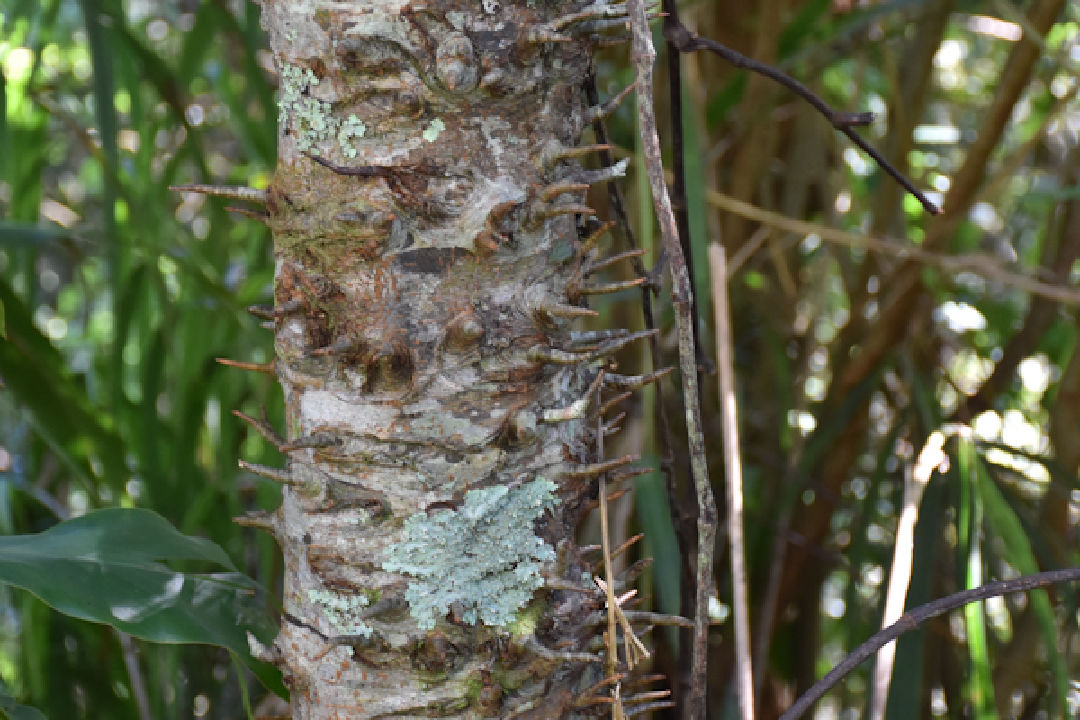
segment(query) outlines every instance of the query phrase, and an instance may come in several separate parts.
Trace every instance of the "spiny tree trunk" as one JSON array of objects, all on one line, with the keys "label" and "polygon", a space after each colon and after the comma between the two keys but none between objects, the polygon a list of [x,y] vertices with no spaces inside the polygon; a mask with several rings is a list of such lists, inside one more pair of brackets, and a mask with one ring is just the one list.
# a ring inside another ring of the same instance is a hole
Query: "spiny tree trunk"
[{"label": "spiny tree trunk", "polygon": [[[585,279],[591,242],[582,186],[611,173],[582,170],[575,150],[590,116],[582,90],[590,68],[589,38],[616,10],[594,2],[594,12],[572,18],[586,4],[551,0],[352,0],[262,0],[263,20],[280,77],[279,160],[267,198],[276,256],[276,369],[286,398],[287,426],[284,504],[260,522],[276,535],[285,555],[284,619],[273,652],[287,679],[295,718],[454,717],[575,718],[574,694],[600,679],[596,616],[603,607],[572,534],[595,495],[598,469],[592,426],[581,406],[605,356],[634,336],[581,336],[568,329],[591,289]],[[550,589],[553,584],[580,586],[584,591]]]}]

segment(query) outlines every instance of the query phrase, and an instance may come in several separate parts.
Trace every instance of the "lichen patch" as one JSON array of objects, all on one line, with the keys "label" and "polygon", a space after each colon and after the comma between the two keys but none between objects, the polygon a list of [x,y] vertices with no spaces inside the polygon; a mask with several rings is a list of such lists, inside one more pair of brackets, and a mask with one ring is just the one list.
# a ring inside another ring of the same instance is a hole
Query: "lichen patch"
[{"label": "lichen patch", "polygon": [[370,603],[368,598],[364,595],[355,595],[349,596],[326,590],[313,589],[308,591],[308,599],[321,608],[333,629],[343,634],[368,638],[373,634],[373,629],[361,619],[364,610]]},{"label": "lichen patch", "polygon": [[281,68],[278,103],[279,109],[279,126],[293,128],[298,149],[303,152],[310,151],[328,141],[335,141],[344,155],[349,158],[355,158],[359,151],[352,141],[363,137],[366,132],[366,125],[353,113],[344,122],[333,115],[331,103],[313,96],[312,91],[319,83],[319,78],[309,69],[287,64]]},{"label": "lichen patch", "polygon": [[442,131],[447,128],[441,119],[435,117],[429,124],[422,134],[424,140],[430,143],[434,142]]},{"label": "lichen patch", "polygon": [[411,613],[422,629],[430,629],[456,604],[460,606],[464,623],[509,626],[543,583],[540,573],[542,566],[554,560],[555,552],[551,546],[535,534],[534,523],[547,510],[554,506],[556,484],[541,477],[533,481],[513,489],[501,485],[468,491],[461,508],[428,514],[420,512],[406,520],[403,539],[393,546],[382,565],[385,570],[406,574],[412,577],[406,595]]}]

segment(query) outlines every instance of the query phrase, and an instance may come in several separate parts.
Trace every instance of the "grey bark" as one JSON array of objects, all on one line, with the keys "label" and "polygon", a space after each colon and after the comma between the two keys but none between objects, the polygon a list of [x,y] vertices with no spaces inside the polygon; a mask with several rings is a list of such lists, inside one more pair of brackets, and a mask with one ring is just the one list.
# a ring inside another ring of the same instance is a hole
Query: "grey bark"
[{"label": "grey bark", "polygon": [[576,149],[589,116],[583,93],[596,19],[618,12],[601,2],[576,19],[585,2],[478,0],[262,0],[263,22],[280,79],[279,160],[266,200],[275,246],[275,367],[286,399],[286,467],[281,508],[257,522],[275,534],[285,556],[284,622],[271,654],[285,673],[295,718],[474,717],[576,718],[575,694],[600,679],[595,626],[585,620],[604,606],[572,535],[596,491],[597,460],[589,428],[586,390],[622,337],[571,335],[570,325],[591,289],[582,264],[591,260],[581,170]]}]

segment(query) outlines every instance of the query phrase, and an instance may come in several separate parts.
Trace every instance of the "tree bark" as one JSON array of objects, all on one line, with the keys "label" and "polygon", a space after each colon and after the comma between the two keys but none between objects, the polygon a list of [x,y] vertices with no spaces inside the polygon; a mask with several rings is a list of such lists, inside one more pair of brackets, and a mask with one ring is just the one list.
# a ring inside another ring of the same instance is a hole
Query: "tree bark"
[{"label": "tree bark", "polygon": [[285,674],[295,718],[576,717],[575,693],[601,678],[594,617],[604,606],[572,534],[596,493],[595,442],[581,403],[607,355],[626,339],[572,334],[568,324],[585,313],[590,226],[582,187],[598,174],[581,168],[577,147],[590,114],[583,100],[595,22],[570,18],[584,3],[481,0],[262,0],[263,19],[279,78],[279,159],[266,201],[275,245],[275,367],[286,399],[286,467],[281,508],[252,522],[273,531],[285,555],[284,618],[272,654]]}]

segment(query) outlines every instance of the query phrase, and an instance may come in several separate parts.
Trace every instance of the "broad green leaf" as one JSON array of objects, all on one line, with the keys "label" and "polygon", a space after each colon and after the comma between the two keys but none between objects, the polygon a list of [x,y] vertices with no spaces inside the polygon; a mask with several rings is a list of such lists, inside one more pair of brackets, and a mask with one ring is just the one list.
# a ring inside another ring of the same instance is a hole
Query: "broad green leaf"
[{"label": "broad green leaf", "polygon": [[803,44],[818,27],[821,18],[825,17],[831,3],[827,0],[811,0],[803,5],[781,33],[778,42],[778,55],[782,58],[787,57]]},{"label": "broad green leaf", "polygon": [[0,247],[14,248],[23,247],[39,247],[50,243],[62,245],[66,244],[70,245],[74,239],[73,234],[62,227],[46,226],[30,223],[4,220],[0,222]]},{"label": "broad green leaf", "polygon": [[[1035,557],[1028,535],[1019,518],[991,477],[985,464],[979,457],[977,466],[978,492],[985,511],[987,524],[1003,542],[1007,561],[1022,575],[1034,574],[1041,570]],[[1047,650],[1049,663],[1053,673],[1055,687],[1054,700],[1059,710],[1065,707],[1065,694],[1069,686],[1068,673],[1058,648],[1059,643],[1057,625],[1049,598],[1045,590],[1035,590],[1029,594]]]},{"label": "broad green leaf", "polygon": [[[958,550],[963,555],[959,558],[965,573],[964,586],[966,590],[983,585],[983,564],[980,529],[984,510],[981,496],[978,490],[978,461],[973,440],[969,437],[960,437],[958,443],[958,468],[961,492],[960,516],[958,524],[960,540]],[[983,601],[969,603],[963,607],[971,672],[967,682],[967,695],[973,707],[973,716],[979,720],[989,720],[997,717],[994,701],[994,687],[990,665],[986,620]]]},{"label": "broad green leaf", "polygon": [[4,692],[0,692],[0,717],[4,720],[45,720],[45,715],[35,708],[17,703],[14,698],[8,695]]},{"label": "broad green leaf", "polygon": [[[148,509],[103,509],[59,524],[41,533],[0,538],[0,581],[26,589],[58,611],[85,620],[106,624],[140,638],[156,642],[209,644],[228,648],[244,658],[263,679],[266,675],[250,657],[247,632],[268,643],[276,632],[275,624],[261,603],[262,593],[257,583],[238,572],[222,549],[209,540],[182,535],[163,518]],[[185,572],[168,567],[163,561],[197,563],[227,572]]]}]

